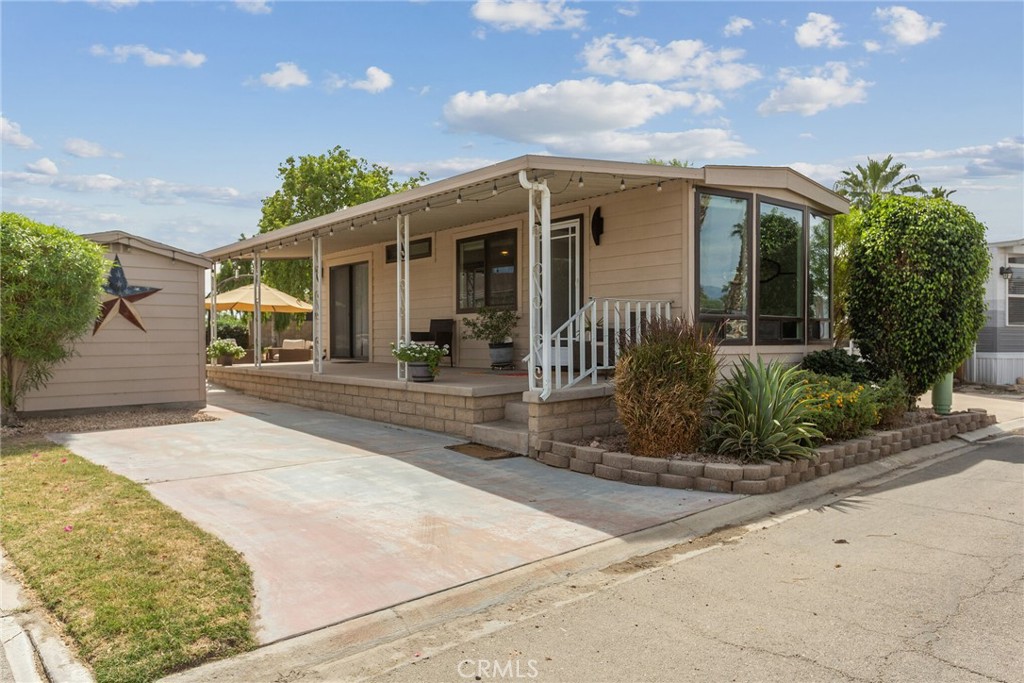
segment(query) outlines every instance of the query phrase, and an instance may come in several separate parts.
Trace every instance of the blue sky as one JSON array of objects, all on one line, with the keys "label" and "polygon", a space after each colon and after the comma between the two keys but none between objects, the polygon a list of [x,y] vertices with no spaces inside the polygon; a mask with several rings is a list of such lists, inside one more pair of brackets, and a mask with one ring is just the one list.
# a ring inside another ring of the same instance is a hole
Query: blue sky
[{"label": "blue sky", "polygon": [[788,165],[831,187],[842,169],[891,153],[920,175],[925,187],[942,185],[989,226],[989,240],[1024,237],[1024,3],[568,2],[151,2],[2,2],[3,208],[84,233],[118,228],[200,253],[256,231],[261,199],[278,188],[277,167],[287,156],[322,153],[336,145],[407,175],[423,169],[433,180],[527,153],[642,161],[652,157],[688,159],[695,164]]}]

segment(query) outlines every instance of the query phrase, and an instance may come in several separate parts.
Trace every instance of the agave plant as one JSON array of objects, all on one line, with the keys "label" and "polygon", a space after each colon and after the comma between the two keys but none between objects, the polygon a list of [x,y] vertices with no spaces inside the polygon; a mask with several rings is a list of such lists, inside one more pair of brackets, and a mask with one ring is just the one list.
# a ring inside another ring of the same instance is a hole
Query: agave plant
[{"label": "agave plant", "polygon": [[794,460],[814,457],[812,443],[823,438],[821,433],[808,417],[816,399],[807,396],[798,369],[793,367],[787,368],[776,362],[769,362],[766,366],[759,357],[756,364],[744,358],[718,392],[716,402],[720,415],[713,426],[707,443],[713,452],[736,457],[745,462],[757,462],[768,459]]}]

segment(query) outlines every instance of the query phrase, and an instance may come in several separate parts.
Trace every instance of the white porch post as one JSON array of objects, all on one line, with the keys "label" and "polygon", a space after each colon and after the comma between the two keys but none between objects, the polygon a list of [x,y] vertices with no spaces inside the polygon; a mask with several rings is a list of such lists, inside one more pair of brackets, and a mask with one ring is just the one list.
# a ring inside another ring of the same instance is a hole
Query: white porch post
[{"label": "white porch post", "polygon": [[[410,311],[409,306],[409,260],[408,256],[409,240],[409,216],[399,214],[396,218],[396,252],[397,256],[396,269],[396,344],[403,344],[409,342]],[[397,378],[401,380],[407,380],[407,364],[403,362],[397,362]]]},{"label": "white porch post", "polygon": [[216,307],[217,285],[217,273],[219,262],[214,262],[211,267],[211,280],[210,303],[210,318],[209,323],[211,344],[217,338],[217,316]]},{"label": "white porch post", "polygon": [[321,324],[322,257],[321,237],[316,234],[312,239],[312,303],[313,367],[314,374],[323,374],[323,358]]},{"label": "white porch post", "polygon": [[552,391],[552,368],[551,361],[552,345],[551,312],[551,273],[548,267],[551,261],[550,191],[545,181],[531,182],[524,170],[519,172],[520,185],[529,191],[529,248],[530,270],[529,289],[530,311],[530,346],[529,363],[530,391],[540,390],[542,399],[549,397]]},{"label": "white porch post", "polygon": [[260,252],[254,252],[253,268],[254,290],[254,325],[253,354],[255,367],[261,367],[262,334],[261,303],[261,257]]}]

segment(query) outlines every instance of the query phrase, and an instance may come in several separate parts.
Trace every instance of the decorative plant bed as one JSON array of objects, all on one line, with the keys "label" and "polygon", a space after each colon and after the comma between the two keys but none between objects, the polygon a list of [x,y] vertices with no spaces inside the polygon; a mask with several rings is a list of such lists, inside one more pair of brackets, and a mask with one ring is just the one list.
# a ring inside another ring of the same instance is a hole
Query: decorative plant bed
[{"label": "decorative plant bed", "polygon": [[973,410],[942,416],[923,411],[907,414],[907,425],[890,431],[873,432],[860,438],[828,444],[817,449],[815,459],[751,464],[739,464],[694,460],[645,457],[593,447],[550,441],[540,441],[535,458],[546,464],[605,479],[650,486],[743,494],[760,494],[780,491],[789,486],[925,445],[952,438],[959,433],[971,431],[995,424],[996,418],[985,410]]}]

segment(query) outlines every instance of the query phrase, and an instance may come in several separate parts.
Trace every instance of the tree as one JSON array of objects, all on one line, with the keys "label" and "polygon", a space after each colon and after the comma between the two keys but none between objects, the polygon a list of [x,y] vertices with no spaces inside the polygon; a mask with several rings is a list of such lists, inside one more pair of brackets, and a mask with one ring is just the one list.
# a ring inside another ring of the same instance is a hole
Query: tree
[{"label": "tree", "polygon": [[0,313],[4,322],[0,328],[0,424],[9,425],[18,424],[17,409],[26,392],[45,386],[52,376],[53,368],[73,355],[73,342],[93,326],[98,313],[103,284],[110,267],[101,247],[63,228],[38,223],[18,214],[5,212],[0,215]]},{"label": "tree", "polygon": [[851,332],[848,310],[848,299],[851,276],[851,256],[860,234],[861,209],[853,207],[848,215],[838,215],[833,220],[833,270],[832,289],[834,325],[833,344],[837,347],[843,346],[850,340]]},{"label": "tree", "polygon": [[902,161],[893,163],[891,154],[880,162],[869,157],[866,167],[859,164],[852,170],[844,170],[841,177],[834,185],[835,191],[850,200],[852,205],[859,208],[866,208],[879,198],[895,194],[926,194],[920,183],[918,174],[904,173],[906,166]]},{"label": "tree", "polygon": [[[281,188],[262,202],[262,216],[259,222],[260,233],[267,233],[301,221],[321,216],[394,193],[416,187],[429,180],[423,171],[403,182],[395,181],[393,171],[388,167],[351,156],[348,151],[338,145],[324,154],[289,157],[278,168],[278,177],[282,180]],[[285,261],[265,261],[261,277],[267,284],[308,301],[312,286],[309,261],[304,259]]]},{"label": "tree", "polygon": [[892,196],[876,202],[861,215],[859,240],[853,244],[849,312],[855,342],[879,375],[901,374],[913,397],[921,394],[944,374],[952,371],[969,355],[985,320],[984,291],[989,267],[984,226],[966,209],[945,199]]},{"label": "tree", "polygon": [[947,199],[953,194],[958,191],[955,189],[949,190],[941,186],[931,187],[930,191],[929,196],[934,198],[938,198]]},{"label": "tree", "polygon": [[684,168],[688,168],[692,167],[692,163],[688,160],[681,161],[677,158],[673,158],[668,161],[654,157],[650,157],[644,162],[648,164]]}]

